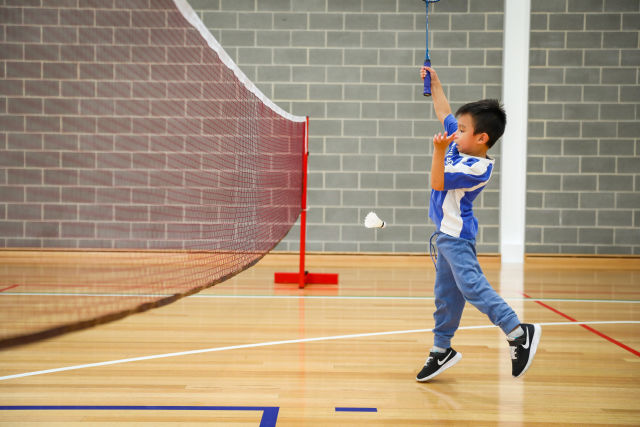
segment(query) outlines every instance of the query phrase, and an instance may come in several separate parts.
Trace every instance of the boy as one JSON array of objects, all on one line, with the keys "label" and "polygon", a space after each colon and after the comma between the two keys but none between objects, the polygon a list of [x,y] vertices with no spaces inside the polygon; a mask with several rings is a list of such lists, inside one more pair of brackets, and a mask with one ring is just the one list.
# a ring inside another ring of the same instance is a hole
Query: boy
[{"label": "boy", "polygon": [[541,325],[520,323],[517,315],[489,284],[480,267],[476,256],[475,241],[478,223],[472,212],[472,202],[489,181],[495,160],[487,156],[487,152],[503,134],[507,116],[496,100],[484,100],[464,105],[453,115],[436,72],[431,67],[421,67],[421,77],[430,72],[433,103],[436,114],[446,131],[433,136],[434,149],[431,170],[431,191],[429,215],[436,225],[437,230],[432,238],[436,237],[437,256],[436,277],[434,289],[436,310],[434,314],[434,345],[424,366],[415,379],[421,382],[428,381],[458,362],[462,356],[450,347],[451,339],[458,328],[465,302],[469,302],[489,317],[492,323],[501,328],[505,332],[511,350],[512,366],[512,376],[518,377],[525,373],[534,358],[541,335]]}]

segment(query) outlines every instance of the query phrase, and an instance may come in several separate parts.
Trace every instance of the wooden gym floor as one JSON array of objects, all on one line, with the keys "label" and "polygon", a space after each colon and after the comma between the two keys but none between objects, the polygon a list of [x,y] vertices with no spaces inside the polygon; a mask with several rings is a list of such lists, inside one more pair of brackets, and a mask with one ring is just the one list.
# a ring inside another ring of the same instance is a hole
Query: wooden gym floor
[{"label": "wooden gym floor", "polygon": [[[464,356],[459,363],[427,384],[414,381],[432,343],[434,268],[428,256],[311,255],[306,259],[309,272],[339,273],[339,285],[308,285],[306,289],[272,283],[274,272],[297,270],[297,255],[269,254],[255,266],[224,283],[170,305],[87,330],[0,351],[0,425],[201,425],[248,426],[455,425],[640,425],[640,258],[527,258],[524,268],[500,265],[497,258],[481,257],[481,263],[489,280],[525,321],[541,323],[543,334],[534,364],[523,378],[511,378],[508,346],[501,332],[469,304],[452,345]],[[38,265],[25,263],[23,258],[39,252],[24,252],[22,262],[15,264],[15,252],[0,251],[0,306],[9,307],[18,289],[8,289],[17,276],[26,281]],[[15,308],[0,314],[0,323],[7,325],[20,320]]]}]

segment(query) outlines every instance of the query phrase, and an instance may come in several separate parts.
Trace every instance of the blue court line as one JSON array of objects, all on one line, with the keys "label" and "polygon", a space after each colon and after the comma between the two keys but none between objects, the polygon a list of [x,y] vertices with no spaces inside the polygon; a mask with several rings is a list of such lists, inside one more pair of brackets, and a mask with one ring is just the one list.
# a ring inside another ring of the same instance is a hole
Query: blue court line
[{"label": "blue court line", "polygon": [[144,406],[96,405],[23,405],[21,406],[0,406],[0,410],[186,410],[233,411],[261,411],[262,415],[260,423],[260,427],[275,427],[280,407],[231,406]]},{"label": "blue court line", "polygon": [[336,407],[335,410],[337,412],[377,412],[377,408],[373,408],[361,407],[362,408],[356,407]]}]

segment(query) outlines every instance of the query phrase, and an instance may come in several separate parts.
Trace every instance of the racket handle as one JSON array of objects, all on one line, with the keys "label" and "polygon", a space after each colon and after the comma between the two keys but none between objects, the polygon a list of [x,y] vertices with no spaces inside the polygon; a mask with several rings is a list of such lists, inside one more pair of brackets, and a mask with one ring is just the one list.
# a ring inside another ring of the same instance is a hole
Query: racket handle
[{"label": "racket handle", "polygon": [[[431,79],[430,74],[431,73],[427,72],[424,79],[424,84],[423,95],[426,96],[431,96]],[[425,66],[429,67],[432,65],[431,64],[430,60],[425,60],[424,65]]]}]

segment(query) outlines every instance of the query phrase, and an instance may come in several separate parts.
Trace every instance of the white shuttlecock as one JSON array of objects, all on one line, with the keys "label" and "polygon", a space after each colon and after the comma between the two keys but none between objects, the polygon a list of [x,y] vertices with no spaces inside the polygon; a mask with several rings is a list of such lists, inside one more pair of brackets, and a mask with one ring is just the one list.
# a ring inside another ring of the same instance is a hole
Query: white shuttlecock
[{"label": "white shuttlecock", "polygon": [[382,220],[378,217],[376,213],[372,212],[370,212],[366,215],[364,223],[365,227],[370,228],[385,228],[386,226],[386,222]]}]

